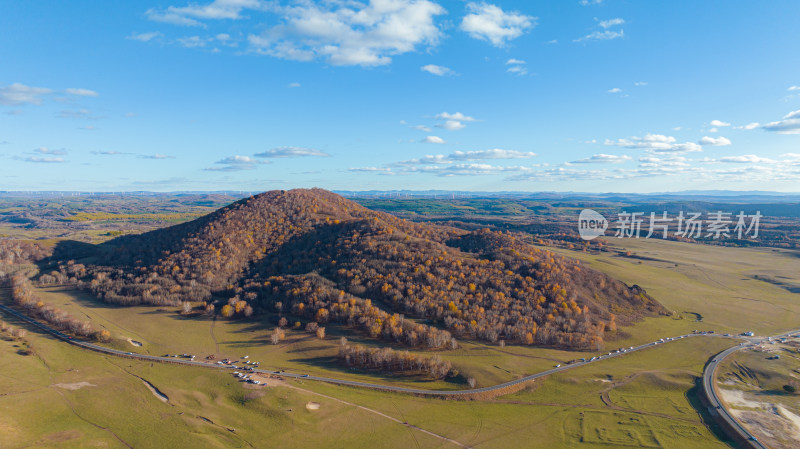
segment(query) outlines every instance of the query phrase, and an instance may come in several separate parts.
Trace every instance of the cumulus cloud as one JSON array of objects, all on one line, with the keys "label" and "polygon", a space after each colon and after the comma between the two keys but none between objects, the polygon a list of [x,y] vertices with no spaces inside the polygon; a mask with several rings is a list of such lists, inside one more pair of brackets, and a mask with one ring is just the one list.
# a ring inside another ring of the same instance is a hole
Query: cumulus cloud
[{"label": "cumulus cloud", "polygon": [[674,137],[657,134],[652,134],[648,133],[643,137],[635,137],[619,139],[615,141],[609,140],[604,141],[606,145],[620,146],[631,149],[640,149],[657,153],[676,153],[697,152],[702,151],[702,146],[692,142],[678,143]]},{"label": "cumulus cloud", "polygon": [[791,91],[800,91],[800,86],[792,85],[794,86],[791,86],[786,90]]},{"label": "cumulus cloud", "polygon": [[64,163],[67,161],[60,157],[44,157],[33,156],[23,159],[27,162],[38,163]]},{"label": "cumulus cloud", "polygon": [[599,154],[595,154],[590,157],[584,158],[570,162],[574,164],[593,163],[620,163],[631,160],[631,157],[624,155],[617,155],[605,154],[601,153]]},{"label": "cumulus cloud", "polygon": [[207,43],[207,40],[198,36],[190,36],[188,37],[178,38],[177,41],[180,45],[186,48],[194,48],[205,47]]},{"label": "cumulus cloud", "polygon": [[455,120],[463,122],[469,122],[476,121],[476,119],[470,116],[465,115],[460,112],[458,112],[451,114],[447,112],[443,112],[436,115],[435,118],[443,120]]},{"label": "cumulus cloud", "polygon": [[598,5],[603,3],[603,0],[580,0],[579,3],[582,6]]},{"label": "cumulus cloud", "polygon": [[139,41],[142,42],[148,42],[155,39],[163,37],[163,34],[160,32],[147,32],[143,33],[135,33],[130,35],[126,37],[126,39]]},{"label": "cumulus cloud", "polygon": [[611,40],[624,37],[624,31],[622,28],[614,29],[611,28],[622,26],[625,22],[622,18],[614,18],[609,20],[599,21],[597,24],[598,29],[580,38],[574,40],[574,42],[580,42],[592,40]]},{"label": "cumulus cloud", "polygon": [[214,20],[227,19],[234,20],[242,18],[241,12],[246,9],[264,9],[268,7],[268,3],[258,0],[216,0],[206,5],[192,4],[180,7],[170,6],[164,9],[151,9],[146,12],[147,19],[155,21],[185,26],[204,26],[200,20]]},{"label": "cumulus cloud", "polygon": [[497,47],[503,47],[508,41],[518,38],[525,32],[533,28],[536,24],[537,18],[514,11],[507,12],[495,5],[487,3],[479,3],[471,2],[466,5],[469,13],[463,17],[460,28],[474,38],[487,41]]},{"label": "cumulus cloud", "polygon": [[422,141],[422,142],[427,143],[442,144],[446,143],[445,140],[437,136],[426,136]]},{"label": "cumulus cloud", "polygon": [[0,88],[0,105],[6,105],[13,106],[29,104],[37,105],[42,103],[43,99],[42,97],[53,92],[50,88],[33,87],[18,83],[14,83]]},{"label": "cumulus cloud", "polygon": [[138,155],[137,157],[144,159],[162,160],[167,159],[174,159],[174,156],[170,156],[162,154],[156,153],[157,154],[149,155]]},{"label": "cumulus cloud", "polygon": [[206,168],[203,170],[210,171],[238,171],[255,169],[258,165],[271,163],[268,161],[262,161],[248,156],[234,155],[215,162],[218,166]]},{"label": "cumulus cloud", "polygon": [[285,59],[304,61],[322,59],[333,65],[380,66],[390,64],[392,56],[414,51],[420,46],[434,46],[438,44],[441,32],[434,19],[446,12],[441,6],[428,0],[418,0],[410,2],[390,1],[373,1],[366,5],[354,2],[304,2],[285,7],[274,6],[281,15],[281,23],[267,29],[262,34],[250,34],[247,39],[255,52]]},{"label": "cumulus cloud", "polygon": [[731,125],[731,123],[718,120],[715,119],[710,122],[710,125],[713,127],[727,127]]},{"label": "cumulus cloud", "polygon": [[449,154],[427,155],[423,157],[397,162],[390,165],[407,167],[406,166],[438,164],[453,164],[465,161],[494,160],[503,159],[526,159],[535,157],[537,153],[531,152],[524,152],[515,150],[495,149],[490,149],[486,150],[466,151],[456,151]]},{"label": "cumulus cloud", "polygon": [[527,69],[525,66],[526,62],[522,60],[512,58],[512,59],[507,60],[506,65],[508,65],[507,72],[519,75],[524,75],[528,73]]},{"label": "cumulus cloud", "polygon": [[641,167],[649,168],[664,167],[689,167],[688,159],[682,156],[654,157],[656,156],[643,156],[638,159],[639,165]]},{"label": "cumulus cloud", "polygon": [[782,134],[800,134],[800,110],[796,110],[791,112],[783,117],[781,120],[771,122],[763,125],[762,128],[768,131],[776,132]]},{"label": "cumulus cloud", "polygon": [[462,122],[455,120],[448,120],[443,123],[436,126],[452,131],[463,129],[467,126],[462,123]]},{"label": "cumulus cloud", "polygon": [[320,150],[302,147],[293,147],[279,147],[255,154],[255,157],[264,158],[284,158],[307,157],[330,157],[330,155]]},{"label": "cumulus cloud", "polygon": [[67,151],[64,149],[51,149],[44,147],[40,147],[35,149],[32,151],[40,154],[57,155],[66,155]]},{"label": "cumulus cloud", "polygon": [[621,18],[614,18],[608,20],[602,21],[601,20],[598,24],[601,28],[606,29],[616,26],[622,25],[626,22]]},{"label": "cumulus cloud", "polygon": [[776,161],[768,158],[764,158],[756,155],[750,154],[751,155],[732,156],[724,157],[719,159],[720,162],[729,163],[775,163]]},{"label": "cumulus cloud", "polygon": [[731,141],[727,138],[721,136],[716,138],[707,136],[702,137],[698,142],[700,145],[719,146],[724,146],[731,145]]},{"label": "cumulus cloud", "polygon": [[453,75],[457,74],[454,71],[447,67],[431,64],[421,66],[421,70],[432,74],[438,76],[444,76]]},{"label": "cumulus cloud", "polygon": [[750,130],[755,129],[761,126],[760,123],[756,122],[752,122],[745,125],[734,127],[737,129],[741,129]]},{"label": "cumulus cloud", "polygon": [[622,92],[622,89],[620,88],[614,87],[616,88],[609,89],[608,92],[611,93],[618,93]]},{"label": "cumulus cloud", "polygon": [[99,94],[95,91],[89,89],[79,88],[69,88],[64,91],[68,94],[79,96],[93,97],[97,97]]}]

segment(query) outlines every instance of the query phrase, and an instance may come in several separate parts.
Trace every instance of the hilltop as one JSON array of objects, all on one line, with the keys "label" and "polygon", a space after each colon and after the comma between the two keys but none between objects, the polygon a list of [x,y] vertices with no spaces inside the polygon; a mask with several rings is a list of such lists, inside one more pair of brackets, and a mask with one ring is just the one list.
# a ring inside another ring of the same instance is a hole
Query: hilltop
[{"label": "hilltop", "polygon": [[605,333],[648,316],[665,313],[664,308],[637,286],[629,286],[569,259],[528,244],[523,235],[479,229],[471,231],[433,224],[409,222],[386,213],[373,211],[326,190],[270,191],[241,200],[193,221],[137,235],[119,237],[100,245],[84,245],[77,252],[74,245],[59,245],[50,261],[61,269],[50,276],[78,283],[104,301],[121,305],[203,303],[205,311],[233,318],[271,312],[322,324],[330,321],[342,323],[373,336],[409,346],[441,347],[453,343],[451,335],[493,342],[501,339],[524,344],[554,345],[583,348],[602,344]]}]

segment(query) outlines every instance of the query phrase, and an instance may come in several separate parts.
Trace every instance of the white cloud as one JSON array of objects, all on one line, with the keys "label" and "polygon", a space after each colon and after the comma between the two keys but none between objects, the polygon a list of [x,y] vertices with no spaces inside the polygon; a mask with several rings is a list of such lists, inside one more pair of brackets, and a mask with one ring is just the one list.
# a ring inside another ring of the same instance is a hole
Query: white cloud
[{"label": "white cloud", "polygon": [[436,126],[452,131],[459,130],[465,128],[466,124],[465,126],[462,122],[455,120],[448,120],[441,124]]},{"label": "white cloud", "polygon": [[731,123],[718,120],[712,120],[709,124],[713,127],[727,127],[731,125]]},{"label": "white cloud", "polygon": [[800,110],[795,110],[784,116],[782,120],[771,122],[763,125],[762,128],[768,131],[776,132],[782,134],[800,134]]},{"label": "white cloud", "polygon": [[756,122],[751,122],[751,123],[744,125],[735,127],[736,129],[740,129],[751,130],[760,127],[760,123]]},{"label": "white cloud", "polygon": [[301,87],[301,84],[297,82],[293,82],[288,85],[289,88],[297,88]]},{"label": "white cloud", "polygon": [[701,145],[720,146],[724,146],[731,145],[731,141],[727,138],[721,136],[716,138],[707,136],[706,135],[697,142]]},{"label": "white cloud", "polygon": [[580,0],[579,3],[582,6],[598,5],[603,3],[603,0]]},{"label": "white cloud", "polygon": [[686,167],[690,166],[687,158],[680,156],[659,157],[649,156],[643,156],[638,159],[640,167],[648,168],[665,167]]},{"label": "white cloud", "polygon": [[150,155],[138,155],[137,157],[144,159],[162,160],[167,159],[173,159],[176,157],[157,153],[156,154]]},{"label": "white cloud", "polygon": [[590,157],[585,158],[570,162],[573,163],[621,163],[626,161],[631,160],[631,157],[624,155],[617,155],[605,154],[601,153],[599,154],[595,154]]},{"label": "white cloud", "polygon": [[42,157],[32,156],[24,159],[24,161],[28,162],[39,163],[64,163],[67,161],[60,157]]},{"label": "white cloud", "polygon": [[447,112],[443,112],[436,115],[435,118],[443,120],[455,120],[463,122],[469,122],[476,121],[476,119],[472,117],[464,115],[460,112],[458,112],[451,114]]},{"label": "white cloud", "polygon": [[466,5],[469,13],[463,17],[460,28],[474,38],[491,42],[495,47],[502,47],[509,41],[519,37],[526,31],[532,28],[536,25],[537,18],[514,11],[507,12],[495,5],[487,3],[479,3],[471,2]]},{"label": "white cloud", "polygon": [[242,18],[241,12],[245,9],[263,9],[267,7],[268,3],[258,0],[216,0],[206,5],[191,4],[183,7],[170,6],[165,9],[151,9],[146,12],[146,16],[151,20],[178,25],[189,26],[204,26],[200,20],[214,20],[227,19],[234,20]]},{"label": "white cloud", "polygon": [[641,149],[657,153],[676,153],[697,152],[702,151],[702,147],[694,142],[677,143],[675,137],[656,134],[647,133],[644,137],[632,137],[628,139],[619,139],[615,141],[609,140],[604,141],[606,145],[620,146],[631,149]]},{"label": "white cloud", "polygon": [[456,151],[449,156],[451,159],[458,160],[470,160],[493,159],[523,159],[535,157],[537,153],[531,152],[523,152],[515,150],[493,149],[488,150],[468,151],[466,152]]},{"label": "white cloud", "polygon": [[248,156],[234,155],[215,162],[218,166],[210,167],[203,170],[208,171],[238,171],[255,169],[258,165],[271,163],[268,161],[261,161]]},{"label": "white cloud", "polygon": [[99,94],[95,91],[91,90],[82,88],[69,88],[64,91],[68,94],[78,96],[97,97]]},{"label": "white cloud", "polygon": [[447,67],[432,64],[428,64],[419,68],[423,71],[439,76],[455,75],[456,73],[454,71]]},{"label": "white cloud", "polygon": [[506,60],[506,65],[515,65],[526,64],[526,61],[513,58]]},{"label": "white cloud", "polygon": [[521,65],[515,65],[510,67],[507,70],[507,72],[512,73],[518,75],[524,75],[528,73],[528,69]]},{"label": "white cloud", "polygon": [[57,155],[63,155],[67,154],[66,150],[62,149],[51,149],[44,147],[40,147],[33,150],[33,151],[40,154]]},{"label": "white cloud", "polygon": [[589,34],[581,38],[574,40],[575,42],[579,42],[587,40],[611,40],[624,37],[624,30],[621,29],[618,31],[607,30],[603,31],[596,31]]},{"label": "white cloud", "polygon": [[648,85],[648,82],[643,82],[639,81],[641,82],[635,82],[634,85],[637,86],[644,86]]},{"label": "white cloud", "polygon": [[414,159],[397,162],[390,165],[406,167],[416,165],[431,164],[453,164],[465,161],[490,160],[507,159],[527,159],[535,157],[537,153],[529,152],[523,152],[515,150],[492,149],[487,150],[465,151],[456,151],[450,154],[427,155],[423,157]]},{"label": "white cloud", "polygon": [[355,2],[302,2],[289,6],[275,6],[275,10],[282,14],[281,22],[258,35],[250,34],[247,38],[255,52],[289,60],[309,61],[322,58],[332,65],[382,66],[391,63],[391,56],[411,52],[421,45],[436,46],[442,33],[434,22],[435,17],[446,12],[441,6],[428,0],[403,1],[389,0],[373,1],[367,5]]},{"label": "white cloud", "polygon": [[597,24],[602,28],[607,29],[615,26],[622,25],[626,22],[621,18],[615,18],[607,20],[603,21],[601,21]]},{"label": "white cloud", "polygon": [[198,36],[190,36],[188,37],[178,38],[177,40],[180,45],[186,48],[192,48],[205,47],[207,43],[206,39],[202,38]]},{"label": "white cloud", "polygon": [[330,155],[322,151],[316,149],[300,147],[277,147],[254,155],[257,157],[262,158],[283,158],[306,157],[330,157]]},{"label": "white cloud", "polygon": [[756,155],[750,154],[751,155],[732,156],[724,157],[719,159],[720,162],[731,163],[773,163],[777,162],[768,158],[763,158]]},{"label": "white cloud", "polygon": [[622,92],[622,89],[616,87],[609,90],[607,91],[610,93],[618,93]]},{"label": "white cloud", "polygon": [[412,125],[414,126],[409,126],[413,129],[414,129],[425,132],[431,132],[431,128],[428,127],[423,125]]},{"label": "white cloud", "polygon": [[800,91],[800,86],[793,85],[788,88],[787,91]]},{"label": "white cloud", "polygon": [[147,32],[145,33],[135,33],[130,35],[126,39],[139,41],[142,42],[147,42],[164,36],[161,32]]},{"label": "white cloud", "polygon": [[12,106],[28,104],[33,104],[37,105],[42,103],[42,97],[53,92],[51,89],[38,87],[33,87],[18,83],[14,83],[4,87],[0,87],[0,105],[8,105]]},{"label": "white cloud", "polygon": [[426,136],[423,140],[424,143],[428,143],[441,144],[447,143],[443,139],[437,136]]},{"label": "white cloud", "polygon": [[362,167],[358,168],[348,168],[348,171],[353,172],[358,172],[386,174],[391,174],[392,170],[391,168],[381,167]]}]

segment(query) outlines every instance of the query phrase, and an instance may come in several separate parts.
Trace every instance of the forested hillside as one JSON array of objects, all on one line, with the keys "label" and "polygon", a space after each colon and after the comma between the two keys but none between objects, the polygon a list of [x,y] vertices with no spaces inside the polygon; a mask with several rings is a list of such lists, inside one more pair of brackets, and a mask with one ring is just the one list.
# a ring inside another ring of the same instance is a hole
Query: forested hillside
[{"label": "forested hillside", "polygon": [[320,323],[341,322],[372,336],[410,346],[441,347],[454,344],[450,335],[494,342],[501,339],[519,343],[583,347],[601,344],[606,331],[665,310],[639,287],[629,287],[601,273],[581,266],[578,262],[529,245],[516,235],[486,230],[466,230],[400,219],[390,214],[372,211],[330,192],[316,189],[268,192],[242,200],[191,222],[134,236],[125,236],[82,252],[79,263],[67,264],[75,255],[65,246],[56,250],[52,263],[61,265],[62,277],[77,282],[105,301],[118,304],[178,304],[185,301],[204,301],[208,312],[233,317],[269,312],[295,316]]}]

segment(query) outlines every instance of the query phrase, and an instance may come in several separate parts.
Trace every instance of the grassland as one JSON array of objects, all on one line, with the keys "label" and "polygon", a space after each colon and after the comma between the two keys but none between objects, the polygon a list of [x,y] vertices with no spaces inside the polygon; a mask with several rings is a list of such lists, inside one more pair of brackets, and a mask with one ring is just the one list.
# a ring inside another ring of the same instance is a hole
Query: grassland
[{"label": "grassland", "polygon": [[[638,284],[665,306],[684,319],[673,323],[656,325],[664,327],[664,331],[682,329],[712,329],[724,332],[739,332],[750,330],[763,335],[769,335],[796,327],[800,309],[800,296],[796,292],[800,267],[800,255],[797,251],[768,248],[742,248],[702,245],[650,239],[618,239],[608,238],[612,252],[597,255],[559,249],[554,250],[580,259],[589,265],[629,284]],[[699,318],[702,322],[692,322]]]},{"label": "grassland", "polygon": [[[409,426],[414,426],[471,447],[488,448],[519,447],[570,447],[605,448],[635,446],[670,448],[725,448],[695,409],[695,382],[708,356],[732,344],[725,338],[699,338],[684,340],[580,368],[538,381],[527,390],[485,402],[444,401],[294,380],[283,387],[249,388],[216,370],[147,363],[109,357],[72,347],[30,330],[27,339],[37,355],[18,355],[20,341],[0,341],[4,362],[0,368],[0,405],[1,447],[251,447],[457,447],[452,443]],[[165,404],[146,388],[144,378],[170,399]],[[311,400],[322,404],[319,411],[308,411],[304,405]]]}]

